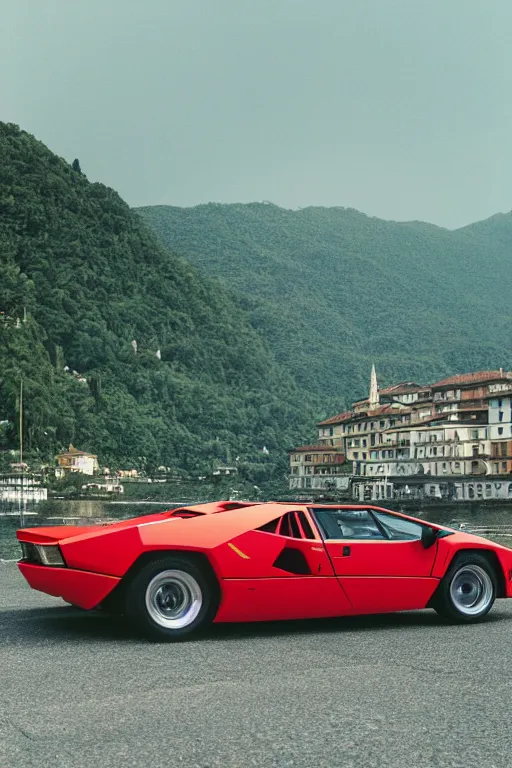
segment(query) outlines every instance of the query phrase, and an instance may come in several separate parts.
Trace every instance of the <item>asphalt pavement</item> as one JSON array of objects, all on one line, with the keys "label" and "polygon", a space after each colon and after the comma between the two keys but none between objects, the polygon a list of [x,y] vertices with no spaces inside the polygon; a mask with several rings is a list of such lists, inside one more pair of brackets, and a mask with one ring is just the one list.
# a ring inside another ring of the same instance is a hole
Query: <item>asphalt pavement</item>
[{"label": "asphalt pavement", "polygon": [[512,601],[498,601],[487,622],[474,626],[448,626],[431,611],[374,617],[307,622],[216,626],[203,639],[177,644],[154,644],[137,637],[123,621],[106,615],[79,611],[27,587],[14,564],[0,564],[0,768],[276,768],[509,768],[512,764],[511,696],[512,690]]}]

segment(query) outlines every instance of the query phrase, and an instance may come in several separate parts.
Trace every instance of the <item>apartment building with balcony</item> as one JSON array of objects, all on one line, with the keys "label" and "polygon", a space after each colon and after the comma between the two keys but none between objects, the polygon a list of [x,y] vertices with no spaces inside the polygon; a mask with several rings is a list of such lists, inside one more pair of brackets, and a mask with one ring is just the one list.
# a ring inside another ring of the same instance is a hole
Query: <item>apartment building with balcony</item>
[{"label": "apartment building with balcony", "polygon": [[295,490],[322,491],[346,491],[349,487],[349,480],[345,465],[345,453],[337,446],[327,445],[320,443],[315,445],[306,445],[289,451],[290,457],[290,479],[289,488]]}]

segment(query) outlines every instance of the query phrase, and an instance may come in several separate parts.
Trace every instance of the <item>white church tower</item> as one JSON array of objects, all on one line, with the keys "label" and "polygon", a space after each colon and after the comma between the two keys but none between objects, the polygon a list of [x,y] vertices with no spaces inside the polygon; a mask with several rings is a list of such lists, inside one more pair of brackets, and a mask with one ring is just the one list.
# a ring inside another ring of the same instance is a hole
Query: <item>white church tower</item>
[{"label": "white church tower", "polygon": [[379,396],[377,378],[376,374],[375,365],[373,365],[371,372],[370,388],[369,399],[369,404],[370,408],[376,408],[379,404]]}]

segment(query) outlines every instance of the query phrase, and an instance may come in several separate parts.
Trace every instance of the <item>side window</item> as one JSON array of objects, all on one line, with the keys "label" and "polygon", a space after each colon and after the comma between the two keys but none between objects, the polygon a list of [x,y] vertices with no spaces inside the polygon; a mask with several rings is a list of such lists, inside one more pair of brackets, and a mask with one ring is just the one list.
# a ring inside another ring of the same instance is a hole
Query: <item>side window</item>
[{"label": "side window", "polygon": [[286,514],[282,517],[281,522],[279,529],[279,534],[285,536],[295,538],[302,538],[300,530],[296,519],[294,513],[291,512]]},{"label": "side window", "polygon": [[381,530],[370,513],[366,510],[342,509],[315,509],[314,514],[326,539],[378,539],[382,540],[387,538]]},{"label": "side window", "polygon": [[258,530],[263,532],[272,533],[276,533],[281,518],[277,518],[265,524],[257,529]]},{"label": "side window", "polygon": [[260,531],[298,539],[315,539],[315,535],[305,513],[300,510],[296,512],[289,512],[278,518],[256,529]]},{"label": "side window", "polygon": [[421,525],[402,518],[375,511],[373,511],[373,514],[384,528],[392,540],[417,540],[421,539],[422,527]]},{"label": "side window", "polygon": [[279,525],[277,531],[277,533],[283,536],[292,537],[292,532],[289,513],[282,517]]},{"label": "side window", "polygon": [[304,511],[299,511],[295,514],[297,514],[300,526],[301,526],[303,534],[303,538],[310,539],[315,539],[315,535],[313,531],[309,521]]}]

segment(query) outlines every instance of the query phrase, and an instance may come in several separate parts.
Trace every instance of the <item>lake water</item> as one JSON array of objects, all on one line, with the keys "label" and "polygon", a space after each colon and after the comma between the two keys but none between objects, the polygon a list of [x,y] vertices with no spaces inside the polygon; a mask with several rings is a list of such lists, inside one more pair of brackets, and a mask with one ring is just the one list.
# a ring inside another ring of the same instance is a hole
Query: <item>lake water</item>
[{"label": "lake water", "polygon": [[[27,508],[27,514],[24,519],[23,527],[32,527],[57,524],[88,525],[109,520],[127,519],[185,505],[181,501],[159,502],[116,502],[81,500],[50,500]],[[422,507],[406,508],[401,504],[390,502],[389,507],[436,523],[454,526],[462,521],[469,529],[508,546],[512,546],[512,504],[481,503],[467,504],[448,504],[441,507],[428,505]],[[0,505],[0,559],[19,559],[20,549],[15,535],[16,529],[20,527],[19,511],[17,505]]]},{"label": "lake water", "polygon": [[81,500],[60,500],[56,499],[44,502],[28,507],[23,519],[23,526],[20,525],[19,509],[17,504],[0,504],[0,559],[18,559],[20,555],[20,550],[15,533],[18,528],[66,524],[73,525],[89,525],[110,520],[127,519],[181,506],[180,502],[116,502]]}]

